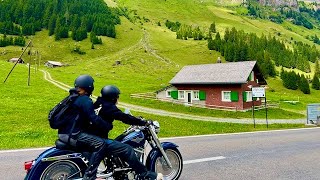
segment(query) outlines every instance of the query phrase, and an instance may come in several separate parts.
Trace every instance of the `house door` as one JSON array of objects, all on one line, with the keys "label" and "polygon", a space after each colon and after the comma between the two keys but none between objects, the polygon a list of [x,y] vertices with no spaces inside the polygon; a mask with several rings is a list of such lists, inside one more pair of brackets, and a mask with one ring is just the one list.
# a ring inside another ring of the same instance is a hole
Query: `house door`
[{"label": "house door", "polygon": [[190,104],[192,103],[192,93],[191,92],[187,92],[187,103]]}]

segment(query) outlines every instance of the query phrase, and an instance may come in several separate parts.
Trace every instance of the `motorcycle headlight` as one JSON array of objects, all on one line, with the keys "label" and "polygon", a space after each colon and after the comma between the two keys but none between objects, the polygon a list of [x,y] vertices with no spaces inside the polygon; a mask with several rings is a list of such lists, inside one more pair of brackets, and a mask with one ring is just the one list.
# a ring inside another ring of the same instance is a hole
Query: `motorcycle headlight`
[{"label": "motorcycle headlight", "polygon": [[160,125],[158,121],[153,121],[154,129],[155,127],[155,132],[158,134],[160,131]]}]

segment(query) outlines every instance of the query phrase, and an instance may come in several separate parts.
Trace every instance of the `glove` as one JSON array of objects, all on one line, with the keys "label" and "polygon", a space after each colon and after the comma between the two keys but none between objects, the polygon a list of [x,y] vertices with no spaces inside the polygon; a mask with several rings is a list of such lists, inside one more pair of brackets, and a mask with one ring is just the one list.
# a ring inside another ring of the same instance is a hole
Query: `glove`
[{"label": "glove", "polygon": [[145,126],[153,125],[153,121],[151,120],[147,120],[145,124]]}]

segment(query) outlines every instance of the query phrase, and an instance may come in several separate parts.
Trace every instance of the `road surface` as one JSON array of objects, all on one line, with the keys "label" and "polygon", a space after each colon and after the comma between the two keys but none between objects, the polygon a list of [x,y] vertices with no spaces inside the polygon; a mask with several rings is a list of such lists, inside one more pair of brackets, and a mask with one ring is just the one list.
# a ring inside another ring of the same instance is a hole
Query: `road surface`
[{"label": "road surface", "polygon": [[[250,180],[275,180],[279,179],[284,180],[299,180],[303,179],[312,180],[320,179],[320,172],[319,168],[320,156],[320,141],[319,143],[320,132],[320,128],[308,128],[310,129],[287,130],[248,133],[240,133],[220,135],[211,135],[166,139],[160,141],[169,141],[177,143],[184,159],[184,168],[180,179],[185,180]],[[31,149],[27,150],[18,150],[0,151],[0,176],[2,180],[13,180],[23,179],[25,173],[23,167],[23,162],[34,158],[44,149]]]}]

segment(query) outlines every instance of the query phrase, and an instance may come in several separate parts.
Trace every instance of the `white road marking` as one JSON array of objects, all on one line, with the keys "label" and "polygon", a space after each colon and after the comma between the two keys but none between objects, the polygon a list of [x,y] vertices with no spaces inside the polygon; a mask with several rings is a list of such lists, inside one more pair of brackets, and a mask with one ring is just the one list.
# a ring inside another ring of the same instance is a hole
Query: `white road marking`
[{"label": "white road marking", "polygon": [[176,137],[160,138],[160,140],[170,140],[179,139],[196,138],[206,137],[223,136],[228,136],[237,135],[248,134],[265,133],[281,132],[290,131],[300,131],[316,129],[320,128],[320,127],[313,127],[311,128],[304,128],[290,129],[272,130],[261,131],[245,132],[234,133],[216,134],[199,135],[191,136],[186,136]]},{"label": "white road marking", "polygon": [[184,165],[189,164],[204,162],[211,161],[219,160],[227,158],[223,156],[216,156],[218,157],[203,158],[202,159],[188,160],[183,162]]},{"label": "white road marking", "polygon": [[51,147],[45,147],[41,148],[35,148],[21,149],[7,150],[2,150],[1,149],[0,154],[3,153],[10,153],[21,152],[34,151],[38,151],[43,150],[43,151],[50,148]]}]

